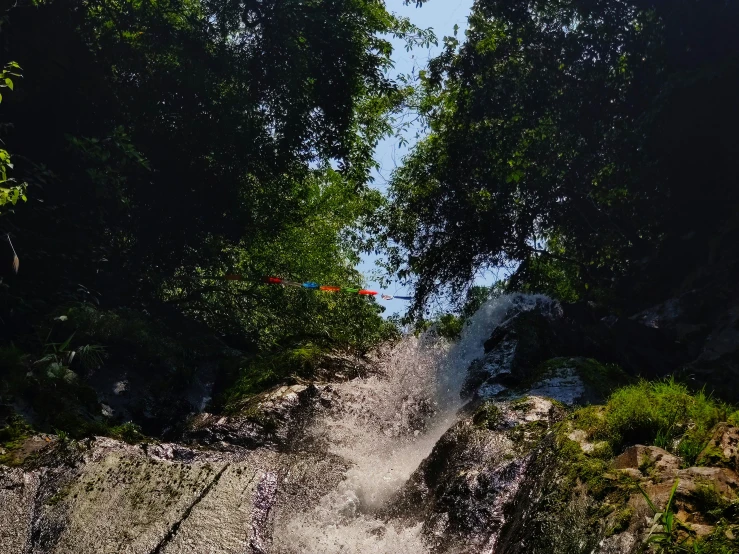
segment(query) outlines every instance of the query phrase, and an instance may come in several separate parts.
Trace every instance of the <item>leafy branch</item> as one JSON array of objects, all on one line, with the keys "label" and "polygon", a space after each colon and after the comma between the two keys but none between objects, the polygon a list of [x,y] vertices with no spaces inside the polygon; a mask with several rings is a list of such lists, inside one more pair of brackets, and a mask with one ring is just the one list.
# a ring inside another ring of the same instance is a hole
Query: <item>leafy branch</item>
[{"label": "leafy branch", "polygon": [[[27,186],[25,182],[17,185],[7,186],[7,183],[13,183],[15,179],[8,177],[8,169],[13,169],[13,165],[9,154],[5,149],[0,149],[0,208],[8,204],[14,205],[20,200],[26,202],[27,198],[25,193]],[[15,62],[9,62],[0,72],[0,88],[14,89],[14,80],[10,77],[21,77],[19,64]],[[2,95],[0,92],[0,102],[2,102]]]}]

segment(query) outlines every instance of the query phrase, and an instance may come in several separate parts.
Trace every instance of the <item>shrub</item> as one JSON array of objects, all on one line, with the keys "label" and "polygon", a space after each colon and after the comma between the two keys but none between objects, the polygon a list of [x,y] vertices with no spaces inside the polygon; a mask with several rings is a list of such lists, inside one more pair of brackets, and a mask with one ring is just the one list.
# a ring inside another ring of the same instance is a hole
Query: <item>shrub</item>
[{"label": "shrub", "polygon": [[725,405],[705,395],[703,391],[693,394],[685,386],[671,378],[663,381],[652,382],[644,381],[616,390],[612,395],[604,408],[590,407],[576,411],[573,415],[574,426],[587,432],[590,438],[608,441],[616,453],[626,445],[639,443],[659,446],[671,450],[677,445],[677,450],[688,463],[693,463],[709,439],[711,429],[718,423],[727,419],[730,409]]},{"label": "shrub", "polygon": [[141,427],[131,422],[127,422],[120,425],[110,428],[107,434],[114,438],[133,444],[140,442],[146,438],[141,431]]},{"label": "shrub", "polygon": [[272,354],[256,357],[247,362],[240,370],[240,375],[235,384],[225,392],[224,398],[227,411],[237,411],[248,399],[272,386],[276,385],[291,376],[302,377],[309,377],[316,368],[319,361],[325,353],[324,349],[309,343]]}]

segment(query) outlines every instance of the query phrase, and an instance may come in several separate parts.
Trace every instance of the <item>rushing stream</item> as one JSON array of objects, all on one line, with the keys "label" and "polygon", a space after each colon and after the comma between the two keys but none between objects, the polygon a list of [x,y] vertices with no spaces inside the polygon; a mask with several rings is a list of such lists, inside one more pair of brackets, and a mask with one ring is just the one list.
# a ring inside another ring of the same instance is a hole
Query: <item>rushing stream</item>
[{"label": "rushing stream", "polygon": [[363,380],[355,380],[335,386],[340,400],[335,407],[319,417],[308,432],[314,444],[322,444],[327,451],[349,461],[351,465],[343,480],[314,506],[292,508],[287,517],[279,518],[275,526],[273,550],[281,554],[304,553],[348,554],[383,553],[423,554],[430,551],[421,534],[421,523],[409,526],[400,521],[386,520],[377,513],[397,493],[442,436],[456,420],[456,413],[461,404],[459,392],[467,369],[472,361],[483,356],[483,344],[513,306],[528,309],[545,298],[519,295],[490,300],[479,309],[464,330],[460,340],[452,344],[436,339],[431,332],[418,338],[411,336],[406,338],[380,361],[382,374]]}]

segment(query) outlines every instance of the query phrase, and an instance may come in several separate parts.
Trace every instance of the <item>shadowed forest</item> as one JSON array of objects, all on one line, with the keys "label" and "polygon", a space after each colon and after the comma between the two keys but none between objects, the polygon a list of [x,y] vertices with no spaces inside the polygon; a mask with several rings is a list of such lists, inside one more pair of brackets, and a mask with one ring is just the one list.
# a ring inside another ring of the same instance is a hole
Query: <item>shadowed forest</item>
[{"label": "shadowed forest", "polygon": [[[739,11],[733,3],[638,1],[475,2],[466,37],[435,37],[374,0],[282,1],[181,0],[129,2],[18,1],[3,8],[0,31],[2,152],[0,157],[2,250],[0,305],[4,395],[24,394],[43,424],[65,429],[57,414],[85,396],[85,385],[65,372],[82,375],[105,363],[146,365],[172,385],[186,380],[194,358],[230,348],[240,352],[223,372],[223,393],[262,388],[309,363],[323,349],[366,349],[397,334],[398,325],[381,319],[377,304],[367,298],[264,286],[263,274],[342,285],[362,285],[355,267],[361,251],[382,252],[390,275],[412,284],[416,299],[407,321],[422,321],[428,300],[451,291],[457,315],[443,315],[444,329],[453,335],[490,291],[468,288],[477,270],[487,267],[513,267],[509,280],[495,284],[496,290],[540,292],[565,301],[590,301],[615,312],[631,313],[698,285],[732,289],[737,277],[737,193],[739,57]],[[396,116],[409,110],[421,116],[426,133],[393,176],[388,198],[370,186],[376,141],[397,131]],[[392,63],[388,36],[403,37],[410,48],[442,40],[445,48],[416,79],[389,80],[385,73]],[[213,280],[231,272],[248,276],[248,283]],[[84,433],[86,425],[74,423],[68,430]]]}]

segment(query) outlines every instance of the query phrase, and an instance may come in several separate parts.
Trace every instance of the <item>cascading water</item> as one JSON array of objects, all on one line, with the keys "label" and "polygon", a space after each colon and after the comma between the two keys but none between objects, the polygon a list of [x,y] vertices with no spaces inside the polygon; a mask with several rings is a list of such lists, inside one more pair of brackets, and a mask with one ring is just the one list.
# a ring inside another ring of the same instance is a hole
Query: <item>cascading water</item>
[{"label": "cascading water", "polygon": [[273,551],[280,554],[347,554],[386,553],[423,554],[431,551],[423,538],[421,523],[409,527],[405,522],[381,519],[378,513],[392,496],[397,493],[444,433],[456,421],[456,413],[460,406],[459,391],[470,363],[484,354],[484,344],[493,329],[501,324],[511,309],[524,310],[533,308],[547,297],[520,295],[505,295],[485,303],[466,326],[459,341],[452,345],[428,332],[420,337],[407,336],[380,360],[381,373],[364,380],[358,379],[334,386],[339,399],[330,410],[320,416],[308,431],[311,444],[318,444],[328,452],[352,464],[341,482],[315,505],[290,507],[276,518]]}]

